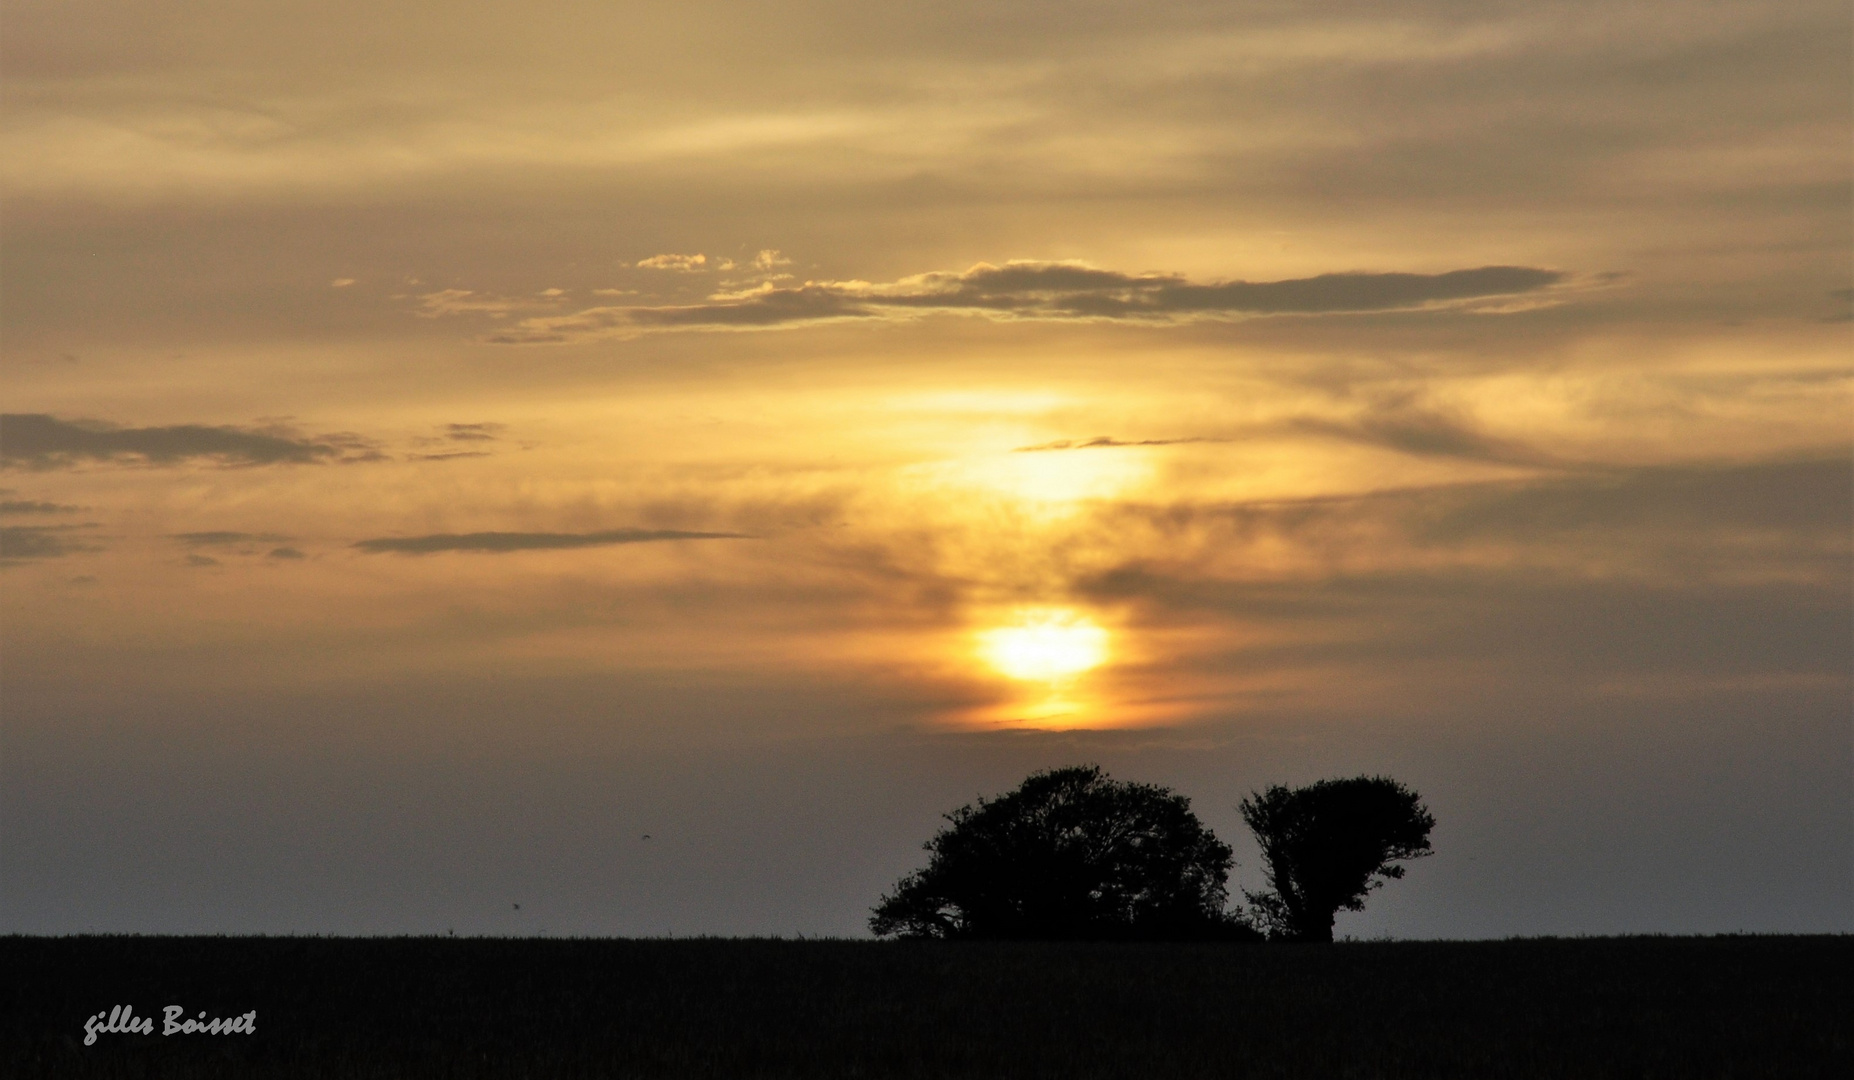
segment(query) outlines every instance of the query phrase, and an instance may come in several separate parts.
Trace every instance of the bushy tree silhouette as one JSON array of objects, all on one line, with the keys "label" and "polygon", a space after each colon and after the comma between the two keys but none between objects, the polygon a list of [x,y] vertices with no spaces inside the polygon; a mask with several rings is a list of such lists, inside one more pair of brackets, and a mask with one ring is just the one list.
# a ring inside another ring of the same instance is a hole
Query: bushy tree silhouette
[{"label": "bushy tree silhouette", "polygon": [[1191,812],[1188,799],[1159,786],[1113,781],[1096,765],[1036,772],[1010,793],[961,808],[945,816],[950,825],[923,846],[932,855],[926,868],[905,877],[875,906],[869,927],[879,936],[970,939],[1078,939],[1252,937],[1257,933],[1224,911],[1232,853]]},{"label": "bushy tree silhouette", "polygon": [[1428,834],[1436,823],[1415,792],[1386,777],[1362,777],[1326,780],[1296,790],[1277,785],[1243,800],[1239,810],[1261,847],[1272,892],[1245,894],[1271,936],[1290,940],[1331,942],[1337,910],[1362,910],[1366,895],[1388,879],[1401,878],[1405,870],[1393,863],[1431,854]]}]

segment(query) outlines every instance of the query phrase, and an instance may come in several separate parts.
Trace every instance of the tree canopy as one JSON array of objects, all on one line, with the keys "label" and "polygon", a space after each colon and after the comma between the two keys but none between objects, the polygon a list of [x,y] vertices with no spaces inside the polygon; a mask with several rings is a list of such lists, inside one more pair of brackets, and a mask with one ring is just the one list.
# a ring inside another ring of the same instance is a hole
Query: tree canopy
[{"label": "tree canopy", "polygon": [[1160,786],[1113,781],[1096,765],[1035,772],[1014,791],[945,814],[949,825],[924,845],[931,857],[926,867],[901,879],[874,909],[869,926],[879,936],[969,939],[1087,939],[1239,937],[1255,933],[1224,912],[1232,853],[1191,812],[1188,799]]},{"label": "tree canopy", "polygon": [[1402,878],[1404,869],[1395,862],[1430,855],[1429,832],[1436,823],[1415,792],[1386,777],[1362,777],[1326,780],[1294,790],[1277,784],[1242,801],[1239,811],[1260,844],[1272,892],[1246,895],[1272,936],[1301,941],[1331,941],[1337,910],[1362,910],[1367,894],[1388,879]]}]

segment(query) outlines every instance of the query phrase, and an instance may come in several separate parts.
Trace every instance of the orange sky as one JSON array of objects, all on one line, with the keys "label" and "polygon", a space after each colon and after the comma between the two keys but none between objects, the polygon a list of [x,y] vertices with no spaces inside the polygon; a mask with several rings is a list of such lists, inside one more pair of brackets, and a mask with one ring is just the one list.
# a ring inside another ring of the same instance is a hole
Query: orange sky
[{"label": "orange sky", "polygon": [[[363,829],[560,901],[553,931],[851,932],[941,812],[1042,766],[1098,759],[1127,778],[1178,784],[1227,835],[1250,785],[1400,769],[1443,819],[1431,882],[1360,930],[1421,935],[1629,929],[1854,928],[1849,859],[1849,26],[1845,4],[1131,4],[263,4],[8,0],[0,136],[4,701],[7,929],[170,928],[505,930],[466,873],[411,878],[330,838]],[[590,821],[688,821],[679,892],[649,893]],[[324,923],[279,898],[307,889],[255,851],[322,850],[333,902]],[[534,824],[560,862],[517,872],[524,842],[481,823],[507,805],[556,806]],[[815,824],[764,841],[772,871],[730,847],[777,806]],[[110,823],[141,812],[172,837],[143,859],[109,839]],[[402,812],[386,774],[452,809]],[[590,794],[618,775],[642,794],[621,810]],[[830,863],[817,845],[850,820],[861,830]],[[350,821],[338,791],[374,792],[379,806]],[[1607,814],[1634,822],[1618,847],[1595,843]],[[1716,852],[1720,821],[1749,822]]]}]

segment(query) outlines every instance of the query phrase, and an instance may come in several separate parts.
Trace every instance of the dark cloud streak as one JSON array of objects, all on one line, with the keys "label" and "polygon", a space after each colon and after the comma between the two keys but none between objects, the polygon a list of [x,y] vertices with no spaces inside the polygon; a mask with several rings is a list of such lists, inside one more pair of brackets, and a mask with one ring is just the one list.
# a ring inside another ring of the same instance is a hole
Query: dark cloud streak
[{"label": "dark cloud streak", "polygon": [[1133,275],[1074,263],[1015,261],[999,266],[981,263],[962,273],[932,272],[884,284],[827,281],[716,294],[705,303],[675,306],[604,306],[568,315],[532,317],[483,340],[507,344],[566,342],[614,332],[678,329],[756,329],[834,320],[897,318],[916,312],[972,312],[1002,319],[1130,321],[1161,324],[1192,320],[1417,310],[1479,300],[1534,294],[1568,283],[1567,273],[1519,266],[1490,266],[1431,274],[1349,272],[1270,282],[1235,281],[1198,284],[1174,274]]},{"label": "dark cloud streak", "polygon": [[59,504],[43,501],[18,500],[0,501],[0,515],[45,514],[76,512],[83,508],[76,506]]},{"label": "dark cloud streak", "polygon": [[1227,443],[1235,440],[1206,437],[1189,437],[1169,439],[1123,440],[1105,436],[1098,436],[1087,440],[1062,440],[1014,448],[1012,452],[1037,452],[1081,449],[1143,447],[1211,443]]},{"label": "dark cloud streak", "polygon": [[622,529],[587,533],[480,532],[461,534],[436,534],[416,537],[371,539],[355,542],[352,547],[370,553],[429,554],[443,552],[501,553],[537,550],[559,550],[649,542],[697,539],[754,539],[746,534],[671,530]]},{"label": "dark cloud streak", "polygon": [[0,527],[0,560],[9,561],[59,557],[65,555],[103,550],[96,545],[85,543],[83,539],[75,534],[75,530],[94,527],[90,525],[60,525],[56,526],[16,526]]},{"label": "dark cloud streak", "polygon": [[1398,400],[1378,403],[1354,419],[1340,421],[1312,418],[1295,419],[1288,425],[1291,429],[1384,448],[1419,457],[1437,457],[1489,463],[1557,468],[1568,464],[1537,449],[1479,431],[1466,419]]},{"label": "dark cloud streak", "polygon": [[85,460],[107,462],[138,460],[147,464],[168,465],[191,459],[208,458],[239,465],[306,464],[341,458],[342,448],[329,442],[308,440],[281,434],[221,426],[187,425],[129,428],[98,422],[61,420],[46,414],[7,414],[0,417],[0,462],[35,469],[68,467]]}]

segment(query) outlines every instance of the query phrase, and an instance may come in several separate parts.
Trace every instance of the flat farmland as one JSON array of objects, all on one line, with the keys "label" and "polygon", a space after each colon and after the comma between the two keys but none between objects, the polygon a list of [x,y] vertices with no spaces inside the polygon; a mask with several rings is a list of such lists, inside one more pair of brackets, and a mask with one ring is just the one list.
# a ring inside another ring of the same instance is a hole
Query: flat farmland
[{"label": "flat farmland", "polygon": [[[0,1075],[8,1077],[859,1077],[863,1078],[1318,1077],[1846,1077],[1854,1074],[1854,936],[1653,937],[1332,944],[974,943],[702,939],[674,940],[87,936],[1,939]],[[161,1034],[167,1006],[215,1019],[256,1012],[254,1034]],[[104,1033],[86,1047],[84,1021],[121,1004],[153,1022],[153,1034]]]}]

